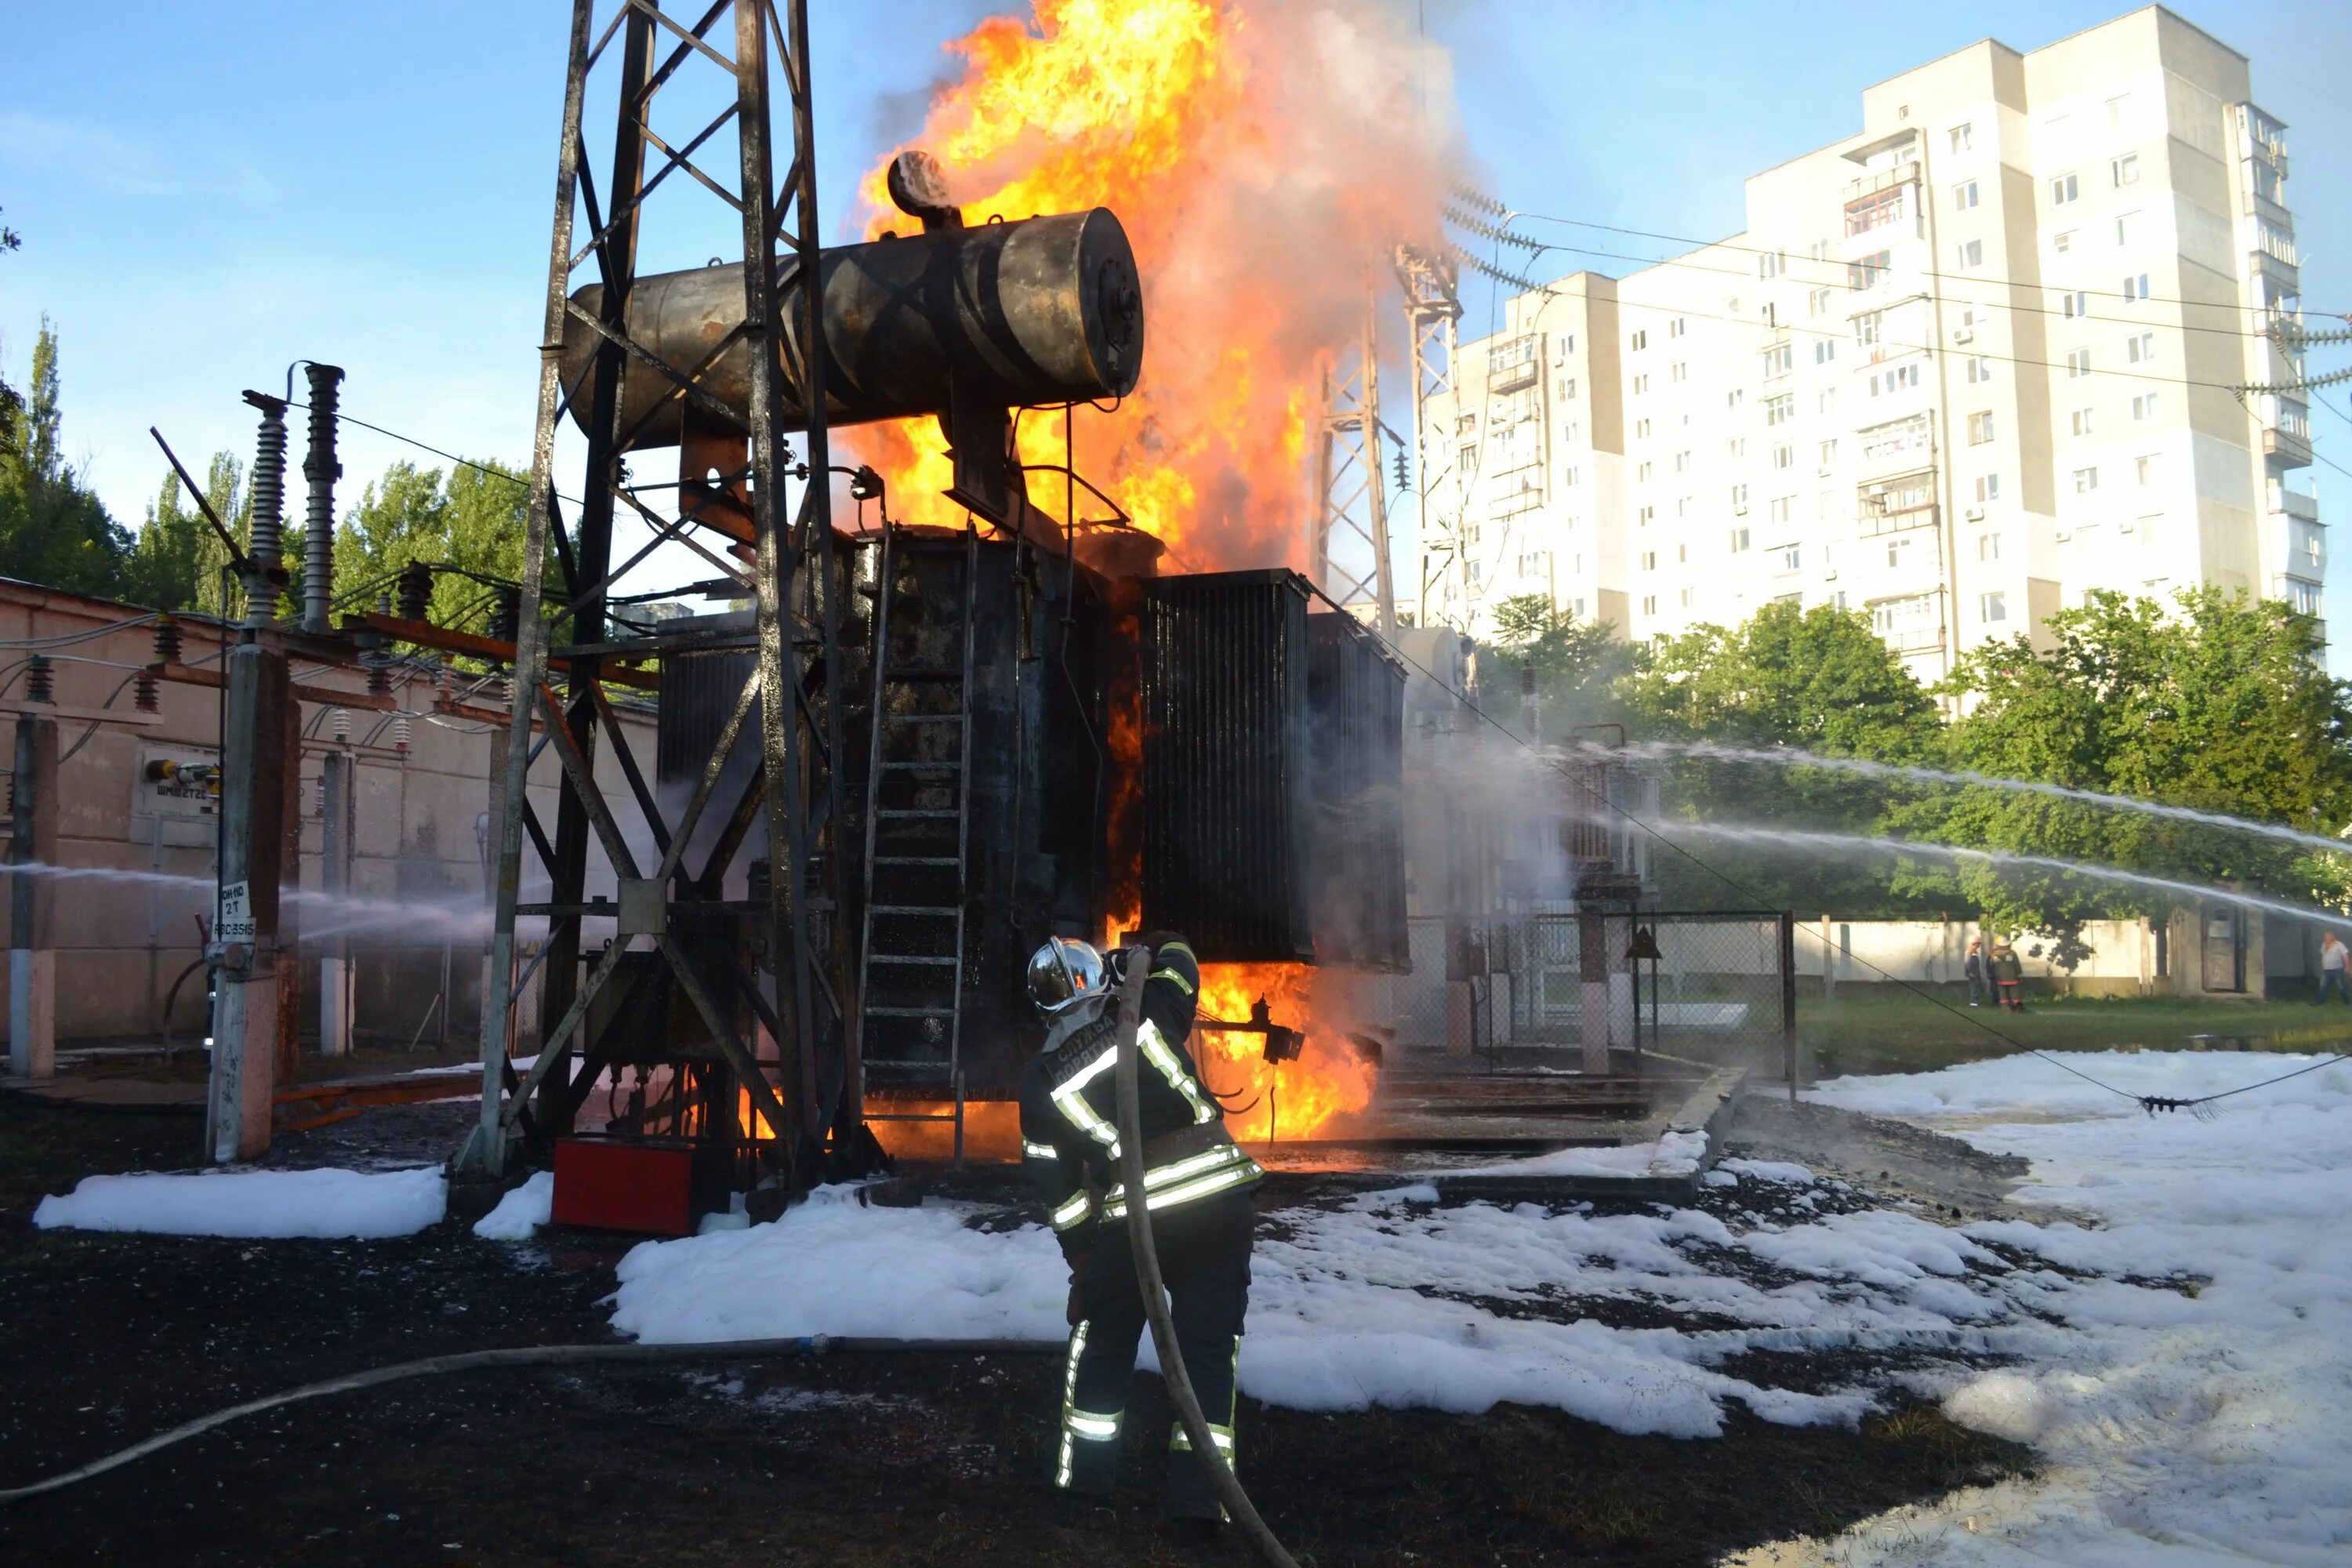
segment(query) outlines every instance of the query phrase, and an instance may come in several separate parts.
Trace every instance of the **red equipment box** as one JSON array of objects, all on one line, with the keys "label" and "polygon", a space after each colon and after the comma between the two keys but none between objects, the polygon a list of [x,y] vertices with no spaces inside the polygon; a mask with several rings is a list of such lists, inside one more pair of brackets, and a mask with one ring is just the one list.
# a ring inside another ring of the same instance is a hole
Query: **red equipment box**
[{"label": "red equipment box", "polygon": [[693,1173],[694,1146],[689,1142],[577,1135],[555,1139],[551,1217],[555,1224],[664,1236],[691,1235],[696,1224]]}]

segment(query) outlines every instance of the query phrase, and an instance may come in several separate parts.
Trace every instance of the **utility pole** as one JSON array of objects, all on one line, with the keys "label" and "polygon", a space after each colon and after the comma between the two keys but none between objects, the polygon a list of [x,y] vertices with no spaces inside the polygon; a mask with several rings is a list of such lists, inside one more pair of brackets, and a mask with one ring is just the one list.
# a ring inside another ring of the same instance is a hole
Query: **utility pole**
[{"label": "utility pole", "polygon": [[[270,623],[285,576],[279,558],[285,438],[283,400],[248,392],[246,400],[262,413],[253,479],[254,517],[249,552],[240,563],[247,611],[226,658],[217,893],[210,953],[218,973],[205,1142],[209,1158],[222,1163],[256,1157],[269,1147],[274,1094],[294,1031],[294,952],[284,944],[278,918],[291,839],[299,832],[294,806],[299,733],[283,645]],[[306,563],[316,566],[332,515],[332,394],[341,371],[312,365],[313,447],[304,469],[310,478],[312,531],[306,541]],[[322,422],[317,410],[322,385],[330,412]]]},{"label": "utility pole", "polygon": [[[11,940],[9,982],[9,1072],[18,1079],[47,1078],[54,1075],[55,979],[51,898],[36,871],[20,870],[11,877]],[[23,710],[16,717],[10,863],[26,868],[53,864],[57,825],[58,736],[56,720]]]},{"label": "utility pole", "polygon": [[[1393,643],[1398,626],[1386,505],[1386,479],[1381,464],[1378,363],[1377,296],[1367,287],[1362,331],[1351,370],[1331,365],[1324,371],[1316,461],[1317,511],[1310,538],[1311,575],[1335,602],[1350,608],[1368,606],[1382,638]],[[1334,541],[1360,542],[1370,552],[1370,562],[1361,574],[1333,561]]]},{"label": "utility pole", "polygon": [[[320,891],[326,900],[342,900],[350,895],[353,835],[355,827],[354,791],[357,759],[349,749],[339,747],[322,758],[321,790]],[[320,962],[320,1051],[327,1057],[343,1056],[352,1051],[353,1017],[352,965],[347,936],[339,929],[331,931],[321,946]]]}]

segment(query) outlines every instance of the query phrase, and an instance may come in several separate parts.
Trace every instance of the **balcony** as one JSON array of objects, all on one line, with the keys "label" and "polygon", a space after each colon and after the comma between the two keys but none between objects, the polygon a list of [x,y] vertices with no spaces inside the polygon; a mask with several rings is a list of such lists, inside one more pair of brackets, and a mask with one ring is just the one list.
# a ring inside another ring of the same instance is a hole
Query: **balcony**
[{"label": "balcony", "polygon": [[2271,512],[2283,514],[2289,518],[2316,525],[2319,521],[2317,498],[2295,491],[2274,480],[2268,487],[2268,509]]},{"label": "balcony", "polygon": [[2270,395],[2259,399],[2259,415],[2263,421],[2263,449],[2266,458],[2274,459],[2286,467],[2306,467],[2313,461],[2307,405]]},{"label": "balcony", "polygon": [[1844,197],[1846,205],[1850,208],[1904,184],[1916,183],[1920,176],[1920,163],[1911,159],[1872,174],[1866,174],[1847,183]]}]

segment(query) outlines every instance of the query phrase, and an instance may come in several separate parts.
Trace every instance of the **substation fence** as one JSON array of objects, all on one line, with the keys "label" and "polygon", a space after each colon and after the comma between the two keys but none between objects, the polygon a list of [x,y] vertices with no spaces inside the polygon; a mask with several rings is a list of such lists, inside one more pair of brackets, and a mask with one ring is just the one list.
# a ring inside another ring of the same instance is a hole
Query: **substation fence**
[{"label": "substation fence", "polygon": [[1389,977],[1389,1006],[1399,1047],[1499,1057],[1515,1050],[1576,1047],[1583,1042],[1587,1008],[1606,1008],[1611,1047],[1781,1072],[1794,1029],[1793,922],[1780,911],[1629,911],[1620,906],[1592,914],[1545,914],[1465,919],[1417,917],[1410,921],[1412,973]]}]

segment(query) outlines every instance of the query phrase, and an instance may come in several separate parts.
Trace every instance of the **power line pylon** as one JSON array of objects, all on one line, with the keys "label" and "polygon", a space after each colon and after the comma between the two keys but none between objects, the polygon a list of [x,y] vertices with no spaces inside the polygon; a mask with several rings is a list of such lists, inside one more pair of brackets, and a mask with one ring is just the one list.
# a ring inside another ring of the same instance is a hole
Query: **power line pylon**
[{"label": "power line pylon", "polygon": [[1467,610],[1462,576],[1465,560],[1461,535],[1465,479],[1455,463],[1454,432],[1431,428],[1431,404],[1441,401],[1450,407],[1457,348],[1457,324],[1462,313],[1458,294],[1458,265],[1450,258],[1400,245],[1394,258],[1411,345],[1412,421],[1416,450],[1418,579],[1415,600],[1418,625],[1444,625],[1457,605]]},{"label": "power line pylon", "polygon": [[[1384,474],[1381,463],[1378,362],[1377,294],[1367,289],[1362,335],[1351,363],[1345,360],[1324,369],[1317,437],[1315,486],[1318,510],[1311,538],[1311,576],[1337,604],[1355,609],[1369,605],[1381,637],[1393,642],[1398,626],[1390,546]],[[1333,560],[1334,545],[1360,544],[1370,559],[1361,574]]]},{"label": "power line pylon", "polygon": [[[816,898],[807,861],[826,839],[838,795],[829,770],[842,753],[838,584],[833,572],[824,362],[818,295],[819,235],[806,0],[718,0],[697,20],[679,21],[655,0],[622,0],[598,30],[595,0],[574,0],[556,188],[514,673],[515,697],[499,795],[494,935],[482,1014],[484,1085],[480,1124],[463,1158],[471,1167],[496,1173],[518,1121],[545,1137],[568,1131],[596,1060],[574,1077],[571,1041],[640,941],[709,1033],[713,1050],[764,1125],[789,1181],[822,1135],[817,1043],[856,1038],[845,900],[836,885]],[[698,186],[740,215],[743,319],[717,335],[700,363],[684,371],[634,337],[630,310],[641,237]],[[620,658],[748,652],[753,662],[710,764],[682,807],[656,803],[603,688],[612,680],[646,684]],[[737,575],[728,561],[695,540],[706,531],[751,558],[755,633],[728,641],[706,632],[612,640],[607,602],[655,547],[614,566],[614,520],[624,511]],[[721,914],[716,891],[759,816],[770,844],[761,943],[775,976],[773,1003],[727,942],[680,944]],[[759,722],[761,768],[707,865],[687,866],[686,853],[744,723]],[[511,1068],[516,1003],[533,974],[515,978],[516,923],[526,915],[549,921],[540,971],[543,1047],[526,1078]],[[665,137],[650,122],[657,95],[715,70],[732,84],[731,99],[708,124]],[[594,777],[598,745],[610,748],[660,858],[643,868]],[[616,77],[610,176],[599,192],[587,153],[583,114],[597,73]],[[556,483],[558,427],[569,414],[586,437],[578,514],[565,529]],[[556,831],[549,842],[525,794],[530,761],[544,747],[562,766]],[[678,483],[639,482],[623,466],[634,446],[678,445]],[[720,360],[748,360],[748,396],[734,407],[700,384]],[[617,875],[617,902],[590,904],[584,885],[592,837]],[[614,918],[619,933],[582,983],[582,922]],[[551,886],[546,903],[523,906],[520,887],[527,842],[546,864]],[[740,155],[735,171],[701,166],[694,155],[731,122]],[[843,1132],[855,1131],[862,1090],[852,1049],[838,1096]],[[757,1060],[761,1028],[777,1042],[779,1085]],[[783,84],[784,142],[775,144],[774,81]],[[551,596],[543,579],[551,544],[562,581]],[[786,446],[787,408],[804,442],[800,458]],[[787,479],[803,483],[797,510],[787,515]],[[588,266],[593,287],[573,290],[574,274]],[[551,648],[551,633],[568,620],[568,642]],[[833,883],[842,877],[838,854],[824,856]],[[560,658],[564,694],[549,682]]]}]

